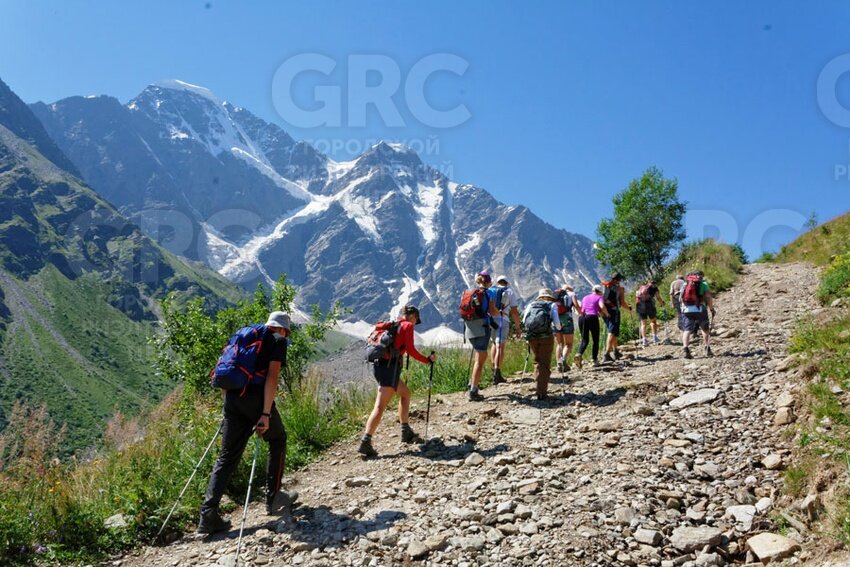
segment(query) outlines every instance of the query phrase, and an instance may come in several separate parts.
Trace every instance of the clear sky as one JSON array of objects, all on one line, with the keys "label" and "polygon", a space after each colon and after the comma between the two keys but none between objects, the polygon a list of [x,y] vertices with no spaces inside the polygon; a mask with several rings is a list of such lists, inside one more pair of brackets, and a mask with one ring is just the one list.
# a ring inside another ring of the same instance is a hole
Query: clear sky
[{"label": "clear sky", "polygon": [[[0,77],[27,102],[51,102],[70,95],[110,94],[125,102],[156,80],[173,78],[208,87],[220,97],[285,127],[295,138],[310,140],[337,159],[347,159],[374,139],[405,141],[424,152],[423,159],[450,174],[454,180],[484,187],[502,202],[526,205],[550,224],[593,237],[598,220],[612,213],[611,197],[652,164],[678,180],[681,198],[690,204],[689,236],[717,236],[741,242],[752,257],[790,240],[813,211],[821,222],[850,209],[850,73],[850,2],[721,2],[709,7],[672,1],[595,3],[475,1],[297,2],[203,0],[50,2],[0,0]],[[377,106],[363,103],[383,85]],[[461,114],[450,121],[443,112],[453,109]]]}]

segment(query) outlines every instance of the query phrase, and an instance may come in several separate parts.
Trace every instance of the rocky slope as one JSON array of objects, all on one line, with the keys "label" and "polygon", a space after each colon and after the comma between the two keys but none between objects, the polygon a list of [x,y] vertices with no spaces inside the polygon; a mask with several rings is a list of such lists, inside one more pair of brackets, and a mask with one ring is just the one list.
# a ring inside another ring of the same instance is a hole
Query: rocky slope
[{"label": "rocky slope", "polygon": [[[289,521],[278,523],[261,514],[259,506],[251,505],[243,546],[245,565],[719,565],[774,560],[819,562],[823,543],[807,532],[804,519],[781,493],[783,469],[789,464],[792,448],[786,425],[793,422],[796,390],[785,375],[787,341],[798,317],[817,305],[809,291],[815,289],[816,275],[809,265],[748,265],[736,286],[719,298],[713,338],[716,357],[685,361],[674,343],[629,350],[626,359],[616,366],[571,371],[566,381],[556,376],[549,401],[535,402],[527,379],[487,389],[485,403],[469,403],[462,394],[440,396],[432,406],[430,435],[437,437],[421,450],[402,445],[389,411],[375,441],[382,458],[364,462],[356,456],[354,442],[340,446],[287,482],[301,492],[302,503]],[[232,565],[237,529],[225,535],[206,539],[190,534],[164,548],[145,548],[121,560],[123,565]],[[424,412],[420,402],[411,423],[422,432]],[[782,513],[786,525],[780,535],[777,520]]]}]

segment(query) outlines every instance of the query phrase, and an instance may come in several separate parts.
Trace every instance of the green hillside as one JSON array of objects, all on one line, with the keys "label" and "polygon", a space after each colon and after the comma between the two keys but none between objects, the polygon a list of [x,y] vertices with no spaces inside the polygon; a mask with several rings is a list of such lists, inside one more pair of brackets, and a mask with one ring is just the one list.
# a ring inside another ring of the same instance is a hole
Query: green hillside
[{"label": "green hillside", "polygon": [[850,251],[850,211],[803,234],[792,242],[782,247],[780,251],[773,259],[777,262],[791,262],[802,261],[814,263],[815,265],[822,266],[829,264],[833,257]]},{"label": "green hillside", "polygon": [[[158,300],[173,292],[178,304],[201,295],[210,309],[225,307],[245,295],[241,290],[209,269],[183,261],[165,251],[75,177],[44,157],[30,141],[22,139],[0,122],[0,381],[0,431],[4,428],[16,400],[35,406],[45,404],[51,418],[66,428],[61,452],[64,457],[96,444],[108,419],[117,411],[130,416],[159,402],[173,386],[156,375],[153,350],[147,345],[158,321]],[[41,139],[37,131],[31,137]]]}]

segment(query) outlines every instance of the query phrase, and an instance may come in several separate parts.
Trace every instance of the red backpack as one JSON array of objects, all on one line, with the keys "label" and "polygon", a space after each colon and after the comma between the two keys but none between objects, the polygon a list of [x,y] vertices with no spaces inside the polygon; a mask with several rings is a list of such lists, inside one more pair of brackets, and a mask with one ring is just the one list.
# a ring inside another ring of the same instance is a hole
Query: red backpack
[{"label": "red backpack", "polygon": [[486,292],[483,288],[466,289],[462,295],[458,311],[462,319],[466,321],[483,318],[485,314],[483,306],[484,306]]},{"label": "red backpack", "polygon": [[375,326],[372,332],[367,339],[366,358],[367,362],[374,362],[391,359],[398,354],[394,346],[395,338],[398,333],[400,325],[400,321],[378,321]]},{"label": "red backpack", "polygon": [[683,305],[699,306],[702,305],[703,298],[702,285],[703,280],[701,276],[695,272],[687,274],[686,282],[681,295]]}]

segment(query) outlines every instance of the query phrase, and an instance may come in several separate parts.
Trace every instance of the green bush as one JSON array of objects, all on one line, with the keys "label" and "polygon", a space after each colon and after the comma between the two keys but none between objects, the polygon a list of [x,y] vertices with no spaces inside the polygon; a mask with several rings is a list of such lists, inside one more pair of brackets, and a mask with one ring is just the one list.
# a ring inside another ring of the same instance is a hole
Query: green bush
[{"label": "green bush", "polygon": [[823,303],[827,303],[837,298],[846,297],[850,297],[850,252],[837,256],[823,273],[817,295],[819,300]]}]

